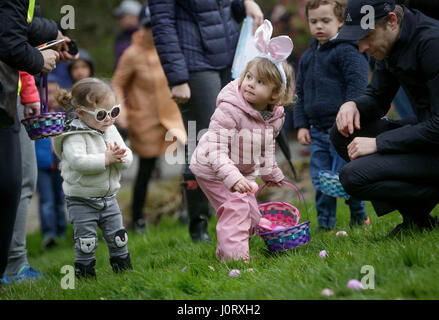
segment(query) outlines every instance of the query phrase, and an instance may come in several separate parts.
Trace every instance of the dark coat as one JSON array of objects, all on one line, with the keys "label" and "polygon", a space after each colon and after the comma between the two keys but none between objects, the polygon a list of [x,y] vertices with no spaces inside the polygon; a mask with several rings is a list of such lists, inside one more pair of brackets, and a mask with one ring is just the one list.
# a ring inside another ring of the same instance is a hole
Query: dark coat
[{"label": "dark coat", "polygon": [[241,21],[245,16],[245,12],[242,0],[150,0],[149,4],[152,20],[152,28],[155,44],[168,81],[171,86],[187,82],[191,71],[220,70],[231,66],[240,31],[237,21]]},{"label": "dark coat", "polygon": [[413,125],[407,125],[397,129],[384,132],[376,137],[378,152],[383,153],[404,153],[417,151],[430,152],[439,148],[439,61],[438,57],[439,47],[439,21],[433,19],[426,16],[419,11],[404,8],[404,16],[399,37],[394,44],[387,58],[376,63],[372,80],[364,95],[354,100],[360,112],[361,122],[382,118],[387,113],[399,87],[403,87],[410,101],[418,123]]},{"label": "dark coat", "polygon": [[369,67],[367,57],[359,52],[356,42],[341,41],[336,39],[327,42],[319,48],[317,39],[313,38],[311,41],[310,47],[303,55],[300,60],[298,74],[296,84],[296,93],[298,97],[298,101],[294,108],[294,124],[295,128],[308,128],[312,125],[320,129],[329,129],[334,124],[336,116],[340,107],[343,103],[363,94],[368,82]]}]

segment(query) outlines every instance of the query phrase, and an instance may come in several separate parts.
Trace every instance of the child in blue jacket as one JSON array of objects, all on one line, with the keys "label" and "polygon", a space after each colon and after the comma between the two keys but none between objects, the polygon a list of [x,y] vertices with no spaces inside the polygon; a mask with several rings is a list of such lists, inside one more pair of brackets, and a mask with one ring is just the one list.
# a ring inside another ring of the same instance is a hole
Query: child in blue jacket
[{"label": "child in blue jacket", "polygon": [[[66,227],[65,208],[65,201],[62,186],[63,179],[58,168],[59,161],[54,153],[52,138],[48,138],[35,141],[35,146],[38,169],[37,189],[39,194],[39,208],[41,228],[43,237],[43,247],[47,248],[56,245],[57,238],[64,236]],[[59,88],[55,78],[49,75],[48,80],[48,104],[49,112],[56,112],[59,107],[54,95]]]},{"label": "child in blue jacket", "polygon": [[[367,58],[359,52],[356,42],[337,41],[337,35],[344,22],[345,0],[309,0],[306,6],[306,13],[312,37],[310,48],[305,52],[300,60],[296,88],[298,100],[294,110],[294,125],[298,130],[298,140],[303,145],[311,145],[311,154],[310,167],[312,182],[316,191],[316,200],[317,218],[320,231],[335,229],[336,217],[336,203],[337,199],[323,194],[320,189],[319,170],[334,170],[338,172],[346,162],[338,155],[330,141],[328,132],[335,122],[336,116],[340,106],[344,103],[362,94],[367,85],[369,68]],[[364,202],[351,197],[345,202],[349,205],[351,213],[350,226],[369,224]]]}]

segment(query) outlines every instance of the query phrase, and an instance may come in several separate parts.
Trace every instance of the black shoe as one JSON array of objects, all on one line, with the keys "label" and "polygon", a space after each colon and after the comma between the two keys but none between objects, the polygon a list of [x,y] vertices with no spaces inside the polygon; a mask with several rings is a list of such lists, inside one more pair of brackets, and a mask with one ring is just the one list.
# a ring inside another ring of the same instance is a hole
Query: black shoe
[{"label": "black shoe", "polygon": [[133,268],[131,264],[130,258],[130,254],[129,253],[124,257],[119,256],[110,258],[110,263],[112,267],[113,271],[113,272],[117,273],[122,272],[126,270],[132,270]]},{"label": "black shoe", "polygon": [[193,235],[191,234],[192,241],[197,242],[205,242],[210,243],[212,242],[210,237],[209,236],[207,232],[201,232],[203,233],[199,233],[195,235]]},{"label": "black shoe", "polygon": [[79,262],[75,262],[75,273],[76,277],[81,278],[92,278],[96,279],[96,275],[94,267],[95,267],[96,261],[94,260],[89,263],[90,264],[85,265],[85,264]]},{"label": "black shoe", "polygon": [[438,226],[439,226],[439,220],[437,217],[433,217],[429,215],[426,218],[419,221],[416,221],[416,225],[419,229],[423,231],[424,230],[429,231]]},{"label": "black shoe", "polygon": [[197,188],[189,190],[187,187],[183,190],[185,194],[185,199],[187,202],[187,211],[189,219],[189,231],[192,241],[212,242],[207,232],[207,217],[209,208],[208,201],[203,192],[199,187],[195,187]]},{"label": "black shoe", "polygon": [[133,222],[133,229],[135,232],[139,234],[147,232],[146,231],[146,221],[143,219],[141,218]]}]

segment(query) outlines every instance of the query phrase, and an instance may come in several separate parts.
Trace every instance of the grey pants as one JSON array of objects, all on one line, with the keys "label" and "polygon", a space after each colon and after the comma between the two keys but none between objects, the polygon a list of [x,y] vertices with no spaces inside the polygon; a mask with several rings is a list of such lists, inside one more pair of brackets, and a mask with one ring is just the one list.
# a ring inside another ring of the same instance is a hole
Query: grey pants
[{"label": "grey pants", "polygon": [[66,197],[67,206],[69,217],[69,221],[73,224],[75,245],[75,262],[79,262],[83,264],[87,264],[95,259],[94,254],[98,245],[97,225],[101,229],[108,246],[110,258],[115,257],[124,256],[128,254],[127,243],[128,239],[126,231],[123,225],[123,221],[120,209],[115,195],[104,198],[96,198],[93,200],[89,198]]},{"label": "grey pants", "polygon": [[[24,127],[20,123],[20,132],[19,134],[20,146],[22,157],[21,165],[22,169],[22,187],[20,200],[16,215],[13,234],[8,255],[8,263],[4,274],[8,277],[14,277],[22,267],[28,264],[26,246],[26,224],[30,201],[36,189],[37,175],[37,166],[34,141],[30,139]],[[24,118],[23,111],[23,106],[19,103],[20,99],[18,98],[17,113],[20,121]]]},{"label": "grey pants", "polygon": [[[188,144],[186,147],[186,165],[184,171],[184,177],[186,181],[188,179],[193,180],[195,179],[189,168],[189,162],[196,146],[198,133],[200,131],[209,127],[210,119],[216,108],[216,100],[219,93],[226,84],[231,81],[231,74],[230,67],[226,69],[217,71],[213,70],[207,71],[191,72],[189,81],[188,82],[191,92],[191,97],[187,103],[179,105],[186,131],[188,134]],[[192,127],[193,123],[188,123],[195,121],[196,127]]]}]

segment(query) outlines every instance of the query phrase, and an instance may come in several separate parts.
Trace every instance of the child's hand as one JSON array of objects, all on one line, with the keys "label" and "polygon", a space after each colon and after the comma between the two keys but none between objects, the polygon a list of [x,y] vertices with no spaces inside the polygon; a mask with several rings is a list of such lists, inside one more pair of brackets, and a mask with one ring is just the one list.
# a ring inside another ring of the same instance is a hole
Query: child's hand
[{"label": "child's hand", "polygon": [[249,192],[253,192],[253,189],[254,187],[252,182],[245,178],[241,178],[238,182],[237,181],[233,187],[232,186],[232,191],[237,192],[244,193]]},{"label": "child's hand", "polygon": [[298,139],[300,144],[305,145],[309,145],[311,142],[311,138],[310,134],[309,129],[305,128],[300,128],[298,131]]},{"label": "child's hand", "polygon": [[114,163],[123,163],[125,162],[124,158],[126,157],[126,149],[122,149],[115,141],[113,146],[110,144],[108,144],[106,154],[105,164],[108,166]]}]

